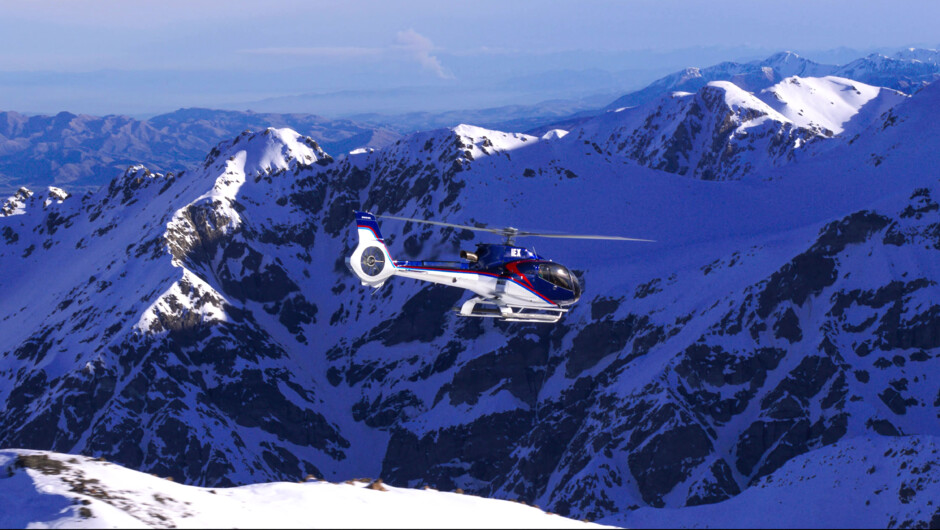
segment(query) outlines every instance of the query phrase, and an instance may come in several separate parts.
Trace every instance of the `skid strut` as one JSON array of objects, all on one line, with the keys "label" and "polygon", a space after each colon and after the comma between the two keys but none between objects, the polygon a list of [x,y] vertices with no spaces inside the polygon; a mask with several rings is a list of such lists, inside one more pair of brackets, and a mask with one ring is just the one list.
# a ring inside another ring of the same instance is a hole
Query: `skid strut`
[{"label": "skid strut", "polygon": [[502,305],[479,297],[473,297],[462,304],[460,308],[454,310],[461,316],[471,317],[494,318],[514,322],[555,323],[569,310],[560,308],[538,308]]}]

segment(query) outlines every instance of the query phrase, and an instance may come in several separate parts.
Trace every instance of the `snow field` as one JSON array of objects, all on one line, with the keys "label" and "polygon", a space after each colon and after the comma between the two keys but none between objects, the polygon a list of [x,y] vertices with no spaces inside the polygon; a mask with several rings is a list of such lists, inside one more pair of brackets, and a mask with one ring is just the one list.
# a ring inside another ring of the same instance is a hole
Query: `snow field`
[{"label": "snow field", "polygon": [[[268,483],[229,488],[199,488],[127,469],[115,464],[67,454],[21,450],[2,450],[0,454],[0,469],[8,470],[0,480],[0,496],[6,506],[17,506],[21,509],[0,511],[0,526],[42,528],[197,528],[201,527],[264,528],[483,528],[603,528],[599,525],[565,518],[519,503],[448,492],[396,488],[366,479],[337,484],[315,480],[299,483]],[[17,468],[17,461],[36,467]]]}]

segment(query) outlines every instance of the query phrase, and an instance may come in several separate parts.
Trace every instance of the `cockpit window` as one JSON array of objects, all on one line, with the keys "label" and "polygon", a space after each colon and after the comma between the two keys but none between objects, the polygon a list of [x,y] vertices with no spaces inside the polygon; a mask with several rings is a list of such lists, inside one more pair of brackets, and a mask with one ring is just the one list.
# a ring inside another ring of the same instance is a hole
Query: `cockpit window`
[{"label": "cockpit window", "polygon": [[569,271],[564,267],[560,265],[551,263],[539,263],[539,276],[543,279],[559,287],[569,290],[573,290],[572,282]]}]

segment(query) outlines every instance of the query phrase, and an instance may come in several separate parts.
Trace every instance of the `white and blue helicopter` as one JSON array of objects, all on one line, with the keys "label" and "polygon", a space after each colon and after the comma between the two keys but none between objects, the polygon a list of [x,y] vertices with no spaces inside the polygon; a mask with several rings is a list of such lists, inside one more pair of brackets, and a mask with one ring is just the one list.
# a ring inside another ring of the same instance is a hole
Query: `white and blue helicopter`
[{"label": "white and blue helicopter", "polygon": [[[367,212],[355,211],[359,244],[346,259],[347,267],[358,277],[363,285],[378,289],[393,275],[461,288],[473,292],[477,295],[465,301],[457,311],[460,316],[497,318],[505,321],[555,323],[581,297],[582,289],[577,277],[564,266],[515,244],[516,237],[538,237],[653,242],[649,240],[612,236],[552,234],[523,231],[515,228],[492,228],[461,225],[443,222],[390,216],[376,216]],[[499,234],[505,238],[503,244],[478,244],[476,252],[460,251],[461,262],[433,261],[393,261],[383,239],[375,217]]]}]

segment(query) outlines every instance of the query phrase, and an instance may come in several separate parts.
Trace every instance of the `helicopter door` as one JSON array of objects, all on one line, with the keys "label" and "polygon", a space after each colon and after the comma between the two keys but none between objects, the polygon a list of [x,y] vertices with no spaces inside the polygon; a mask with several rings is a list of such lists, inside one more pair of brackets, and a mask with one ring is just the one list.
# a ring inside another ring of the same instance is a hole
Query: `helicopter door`
[{"label": "helicopter door", "polygon": [[544,280],[556,286],[570,291],[574,291],[569,271],[562,265],[551,263],[541,263],[539,266],[539,276]]}]

